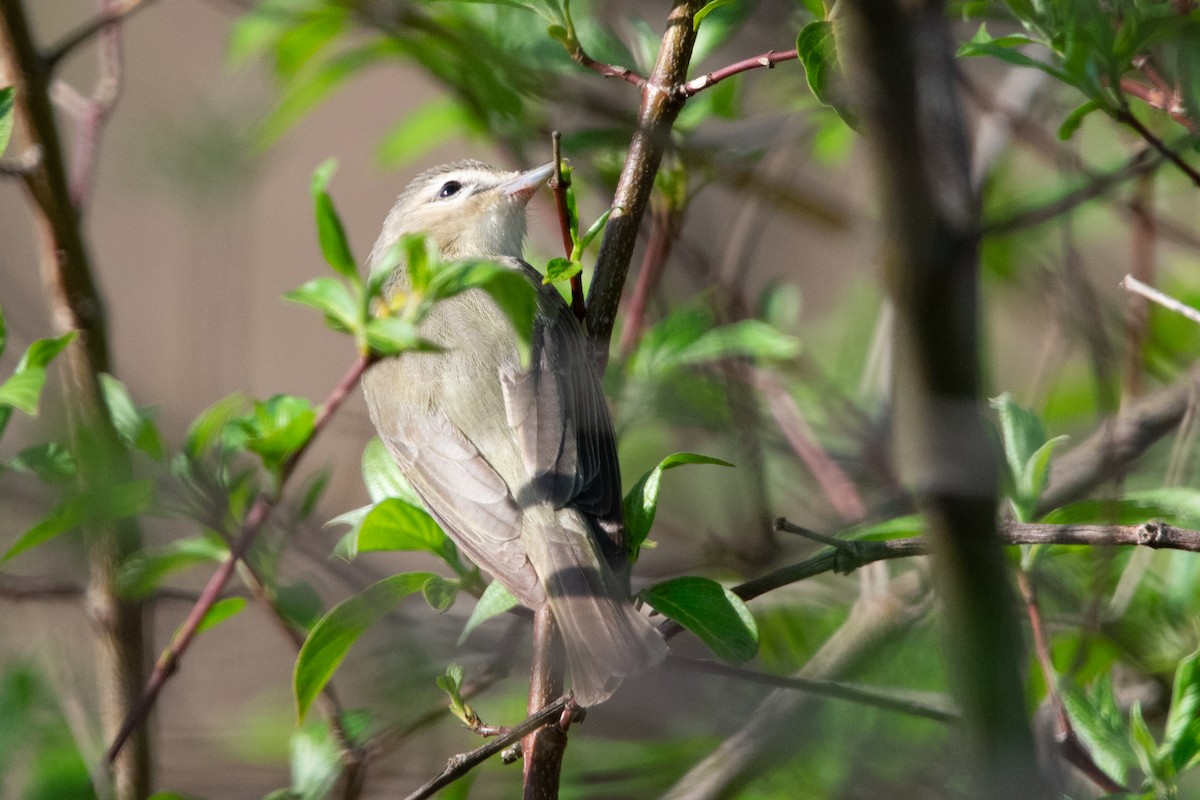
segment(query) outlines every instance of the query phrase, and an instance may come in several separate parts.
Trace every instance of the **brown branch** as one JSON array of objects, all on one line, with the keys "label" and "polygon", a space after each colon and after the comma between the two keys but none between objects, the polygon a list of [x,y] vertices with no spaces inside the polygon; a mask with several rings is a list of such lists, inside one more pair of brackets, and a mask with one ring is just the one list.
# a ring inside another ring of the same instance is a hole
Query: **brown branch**
[{"label": "brown branch", "polygon": [[680,211],[672,208],[665,200],[662,204],[651,204],[649,241],[644,252],[636,283],[625,317],[618,349],[623,358],[630,356],[641,337],[646,326],[646,315],[650,297],[658,287],[664,267],[676,240],[682,220]]},{"label": "brown branch", "polygon": [[569,703],[569,698],[561,697],[512,728],[506,735],[499,737],[472,751],[454,756],[448,760],[446,767],[440,774],[407,796],[404,800],[424,800],[433,796],[437,791],[454,782],[488,759],[519,741],[527,734],[557,720]]},{"label": "brown branch", "polygon": [[1168,115],[1175,121],[1186,128],[1194,136],[1197,131],[1196,123],[1189,116],[1177,92],[1173,89],[1165,85],[1161,77],[1145,59],[1141,66],[1143,72],[1156,86],[1149,87],[1132,78],[1127,77],[1120,79],[1120,87],[1122,91],[1139,99],[1151,107]]},{"label": "brown branch", "polygon": [[770,50],[763,54],[739,61],[717,70],[706,74],[678,86],[676,92],[685,98],[690,97],[701,91],[734,75],[747,71],[760,68],[773,69],[776,63],[798,59],[798,53],[796,49],[778,52]]},{"label": "brown branch", "polygon": [[53,600],[79,600],[85,596],[85,587],[79,584],[60,581],[48,578],[37,578],[0,574],[0,599],[15,602]]},{"label": "brown branch", "polygon": [[47,50],[44,59],[48,71],[53,72],[60,62],[74,49],[113,24],[152,4],[156,0],[123,0],[118,4],[106,9],[96,17],[65,36]]},{"label": "brown branch", "polygon": [[373,356],[362,354],[332,391],[315,419],[311,434],[287,459],[280,468],[278,487],[274,493],[261,492],[245,516],[238,536],[226,557],[204,587],[199,598],[178,630],[174,639],[157,661],[138,703],[128,714],[106,753],[106,761],[112,764],[128,738],[147,717],[165,683],[178,668],[179,662],[196,635],[201,622],[217,600],[224,586],[232,575],[238,561],[242,559],[268,519],[297,463],[356,385],[365,371],[373,362]]},{"label": "brown branch", "polygon": [[603,237],[587,302],[588,328],[595,356],[602,369],[607,362],[609,344],[641,221],[653,189],[654,178],[669,142],[669,133],[685,99],[671,90],[685,79],[696,35],[692,19],[701,5],[701,0],[676,0],[670,13],[655,67],[644,86],[637,124],[613,199],[612,212]]},{"label": "brown branch", "polygon": [[563,45],[573,60],[580,65],[601,75],[606,78],[616,78],[627,82],[639,88],[644,88],[647,82],[646,78],[635,71],[626,67],[604,63],[595,60],[586,53],[578,40],[564,41]]},{"label": "brown branch", "polygon": [[[533,646],[528,703],[528,714],[533,716],[551,703],[553,698],[562,696],[564,676],[564,658],[561,639],[549,606],[543,606],[535,612],[533,631]],[[562,762],[567,744],[567,728],[563,725],[546,725],[528,734],[522,741],[524,765],[524,800],[554,800],[558,797]]]}]

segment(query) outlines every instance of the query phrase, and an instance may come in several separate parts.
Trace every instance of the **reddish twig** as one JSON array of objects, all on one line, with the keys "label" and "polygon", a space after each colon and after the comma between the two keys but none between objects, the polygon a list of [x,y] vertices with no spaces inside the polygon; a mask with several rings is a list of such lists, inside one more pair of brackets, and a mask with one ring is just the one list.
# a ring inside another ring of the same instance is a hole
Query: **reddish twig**
[{"label": "reddish twig", "polygon": [[72,200],[77,208],[83,208],[91,194],[101,135],[119,97],[122,85],[123,58],[121,43],[121,26],[111,20],[119,18],[120,0],[101,0],[102,16],[110,19],[95,32],[98,38],[97,59],[99,76],[91,97],[86,100],[78,120],[70,178],[70,189]]},{"label": "reddish twig", "polygon": [[[524,737],[522,741],[524,776],[523,800],[554,800],[558,797],[562,762],[567,744],[567,725],[570,721],[563,710],[567,724],[542,726]],[[528,714],[533,716],[552,703],[552,699],[562,695],[564,679],[564,657],[561,640],[550,607],[544,606],[536,611],[534,619],[532,660],[528,701]]]},{"label": "reddish twig", "polygon": [[798,53],[796,49],[778,52],[770,50],[763,54],[745,59],[704,75],[682,84],[675,90],[678,95],[684,98],[688,98],[717,83],[739,73],[760,68],[772,69],[777,63],[798,59]]},{"label": "reddish twig", "polygon": [[147,717],[164,685],[177,669],[179,662],[196,635],[200,624],[217,600],[222,589],[268,519],[297,463],[320,432],[325,429],[332,415],[342,404],[374,359],[371,355],[361,355],[330,394],[314,421],[312,433],[288,458],[281,466],[278,485],[273,493],[261,492],[243,520],[240,533],[227,556],[209,580],[171,643],[157,661],[138,705],[131,710],[106,753],[106,762],[112,764],[126,740]]},{"label": "reddish twig", "polygon": [[644,88],[648,79],[635,71],[626,67],[599,62],[592,58],[585,52],[580,43],[576,40],[571,45],[564,41],[564,46],[572,59],[580,65],[601,75],[606,78],[616,78],[627,82],[639,88]]},{"label": "reddish twig", "polygon": [[1120,79],[1121,90],[1141,100],[1151,107],[1167,114],[1175,121],[1186,128],[1193,135],[1198,131],[1195,121],[1190,118],[1177,90],[1167,84],[1145,55],[1134,60],[1134,65],[1140,69],[1154,86],[1148,86],[1130,77]]},{"label": "reddish twig", "polygon": [[[561,132],[552,131],[552,146],[555,169],[550,183],[555,199],[565,254],[568,259],[573,255],[574,244],[570,228],[570,218],[566,192],[570,185],[569,179],[562,174],[561,141]],[[582,280],[582,276],[577,274],[570,278],[572,312],[581,323],[586,324],[586,311]]]},{"label": "reddish twig", "polygon": [[646,311],[649,299],[658,285],[664,268],[678,234],[682,215],[665,202],[660,205],[651,205],[649,241],[644,253],[634,290],[626,313],[619,344],[619,351],[624,358],[630,355],[640,339],[646,324]]},{"label": "reddish twig", "polygon": [[1055,716],[1055,739],[1064,757],[1087,776],[1094,783],[1108,793],[1124,792],[1129,790],[1113,781],[1096,763],[1075,732],[1058,688],[1056,674],[1036,594],[1028,573],[1023,570],[1017,570],[1017,581],[1029,621],[1036,657],[1042,672],[1048,698]]}]

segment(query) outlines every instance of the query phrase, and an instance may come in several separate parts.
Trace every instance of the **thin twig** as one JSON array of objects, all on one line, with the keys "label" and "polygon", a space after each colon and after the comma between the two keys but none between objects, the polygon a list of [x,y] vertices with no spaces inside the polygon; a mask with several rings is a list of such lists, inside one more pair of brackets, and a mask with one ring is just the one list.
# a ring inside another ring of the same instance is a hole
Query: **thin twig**
[{"label": "thin twig", "polygon": [[798,59],[798,53],[796,49],[778,52],[770,50],[763,54],[742,60],[696,78],[681,85],[676,89],[676,93],[685,98],[690,97],[734,75],[747,71],[760,68],[773,69],[776,63]]},{"label": "thin twig", "polygon": [[121,5],[104,12],[65,36],[48,49],[44,58],[48,70],[52,72],[63,58],[76,48],[110,25],[152,4],[156,0],[125,0]]},{"label": "thin twig", "polygon": [[[570,217],[567,199],[567,191],[570,186],[570,180],[562,173],[561,132],[556,130],[551,133],[554,170],[550,183],[555,199],[565,254],[568,259],[573,255],[574,243],[570,227]],[[570,282],[572,311],[581,324],[586,324],[586,311],[582,280],[582,275],[577,274],[571,277]]]},{"label": "thin twig", "polygon": [[406,797],[405,800],[424,800],[433,796],[437,791],[454,782],[491,757],[519,741],[528,733],[558,719],[569,702],[569,697],[562,697],[512,728],[508,734],[497,738],[472,751],[454,756],[449,759],[444,770],[437,776]]},{"label": "thin twig", "polygon": [[1127,274],[1120,283],[1121,288],[1146,298],[1170,310],[1180,314],[1193,322],[1200,323],[1200,311],[1144,283],[1131,275]]},{"label": "thin twig", "polygon": [[646,77],[641,75],[635,71],[626,67],[599,62],[591,57],[585,52],[580,43],[576,40],[570,47],[565,41],[564,46],[571,57],[576,63],[601,75],[606,78],[616,78],[627,82],[639,88],[644,88],[647,81]]},{"label": "thin twig", "polygon": [[237,562],[241,560],[268,519],[297,463],[314,440],[327,425],[332,415],[341,405],[374,359],[369,355],[361,355],[333,390],[316,417],[311,434],[286,460],[280,470],[278,489],[273,493],[261,492],[243,520],[240,533],[225,559],[211,577],[172,642],[158,660],[144,690],[139,704],[130,711],[106,754],[106,761],[111,764],[130,735],[146,718],[166,682],[177,669],[179,662],[196,635],[200,624],[216,601],[225,584],[232,575]]},{"label": "thin twig", "polygon": [[1115,118],[1133,128],[1141,137],[1164,157],[1178,167],[1196,186],[1200,188],[1200,173],[1190,165],[1172,148],[1165,143],[1142,123],[1128,108],[1120,110],[1115,114]]},{"label": "thin twig", "polygon": [[949,707],[948,703],[935,704],[901,696],[877,688],[841,682],[793,676],[776,675],[705,659],[691,658],[672,653],[667,656],[664,666],[681,668],[689,671],[731,678],[738,680],[808,693],[829,698],[833,698],[949,724],[960,722],[960,715]]}]

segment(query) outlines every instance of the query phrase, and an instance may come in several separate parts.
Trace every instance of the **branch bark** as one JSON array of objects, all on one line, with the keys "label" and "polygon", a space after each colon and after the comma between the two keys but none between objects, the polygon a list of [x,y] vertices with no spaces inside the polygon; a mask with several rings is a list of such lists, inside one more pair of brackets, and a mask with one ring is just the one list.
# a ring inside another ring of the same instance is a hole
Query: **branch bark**
[{"label": "branch bark", "polygon": [[670,130],[686,98],[675,89],[684,82],[696,36],[693,24],[693,17],[702,4],[699,0],[676,0],[669,15],[657,62],[642,89],[642,101],[636,128],[615,193],[612,212],[603,237],[587,302],[588,330],[597,360],[602,369],[607,362],[609,345],[623,288],[632,256],[639,226],[653,188],[654,178],[668,144]]},{"label": "branch bark", "polygon": [[[22,176],[35,218],[41,272],[54,326],[60,332],[75,331],[79,333],[59,361],[65,384],[73,448],[79,465],[79,483],[90,492],[128,480],[132,472],[129,457],[113,426],[99,382],[99,373],[112,372],[103,302],[93,279],[89,253],[82,235],[79,210],[72,201],[62,144],[49,97],[51,63],[37,50],[21,0],[0,0],[0,59],[16,87],[14,111],[21,137],[41,154],[41,160]],[[117,590],[117,569],[125,558],[140,547],[140,530],[132,519],[103,524],[90,523],[86,529],[89,552],[88,607],[97,638],[97,676],[104,736],[112,736],[137,697],[146,675],[145,626],[141,603],[121,598]],[[112,764],[115,797],[122,800],[144,797],[150,793],[151,759],[149,737],[142,730],[122,758]]]}]

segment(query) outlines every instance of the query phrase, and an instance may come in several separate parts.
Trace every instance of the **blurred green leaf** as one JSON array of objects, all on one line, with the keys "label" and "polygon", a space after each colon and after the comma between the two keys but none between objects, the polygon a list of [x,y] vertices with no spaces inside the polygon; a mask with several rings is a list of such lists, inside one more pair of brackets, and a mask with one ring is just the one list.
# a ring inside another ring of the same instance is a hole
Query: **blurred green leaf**
[{"label": "blurred green leaf", "polygon": [[1141,709],[1140,702],[1135,701],[1130,711],[1130,741],[1132,742],[1134,754],[1143,773],[1153,779],[1158,776],[1160,767],[1158,759],[1158,748],[1145,722]]},{"label": "blurred green leaf", "polygon": [[[10,138],[13,127],[13,109],[15,88],[11,86],[0,88],[0,156],[4,153]],[[4,347],[0,346],[0,354]]]},{"label": "blurred green leaf", "polygon": [[196,629],[196,635],[211,629],[231,618],[246,608],[247,600],[243,597],[230,597],[219,600],[207,611]]},{"label": "blurred green leaf", "polygon": [[464,643],[472,631],[488,620],[494,617],[504,613],[520,604],[518,600],[498,581],[493,580],[486,588],[478,600],[460,635],[458,642],[460,646]]},{"label": "blurred green leaf", "polygon": [[1103,108],[1101,104],[1093,100],[1088,100],[1069,113],[1060,126],[1057,133],[1058,138],[1062,141],[1066,141],[1073,137],[1085,118],[1092,113]]},{"label": "blurred green leaf", "polygon": [[366,341],[371,352],[376,356],[382,358],[406,352],[440,352],[442,348],[430,341],[423,339],[418,335],[416,326],[408,320],[391,317],[373,317],[366,323]]},{"label": "blurred green leaf", "polygon": [[56,506],[49,514],[19,537],[0,560],[2,562],[84,524],[102,524],[140,514],[151,505],[154,495],[154,486],[151,480],[134,480],[97,489],[69,498]]},{"label": "blurred green leaf", "polygon": [[34,475],[46,483],[66,483],[75,477],[76,471],[74,458],[69,450],[54,442],[50,442],[31,446],[22,450],[8,462],[9,468]]},{"label": "blurred green leaf", "polygon": [[350,648],[366,629],[393,611],[403,599],[420,590],[434,574],[426,572],[415,572],[396,575],[382,580],[336,605],[315,624],[301,648],[294,670],[293,686],[299,720],[303,720],[312,702],[323,689],[345,657]]},{"label": "blurred green leaf", "polygon": [[695,364],[741,357],[766,360],[787,360],[799,355],[801,348],[799,340],[759,320],[748,319],[715,328],[705,333],[677,354],[676,359],[679,364]]},{"label": "blurred green leaf", "polygon": [[387,169],[394,169],[408,165],[455,135],[473,137],[484,132],[478,122],[459,101],[448,97],[439,97],[430,100],[410,112],[384,135],[376,150],[376,159],[380,166]]},{"label": "blurred green leaf", "polygon": [[163,461],[166,456],[166,449],[159,431],[154,422],[154,409],[149,407],[140,407],[135,404],[126,386],[110,374],[101,374],[99,377],[101,388],[115,428],[122,440],[130,447],[140,450],[156,461]]},{"label": "blurred green leaf", "polygon": [[277,586],[275,594],[275,606],[286,620],[302,630],[310,630],[322,614],[323,606],[321,599],[311,584],[302,581]]},{"label": "blurred green leaf", "polygon": [[1194,651],[1182,660],[1176,668],[1170,705],[1162,743],[1159,750],[1159,759],[1171,764],[1174,774],[1180,774],[1194,766],[1200,761],[1200,651]]},{"label": "blurred green leaf", "polygon": [[1074,83],[1066,72],[1048,63],[1031,57],[1015,48],[1033,43],[1042,44],[1023,36],[1010,36],[993,39],[987,31],[985,25],[981,25],[975,35],[960,47],[957,53],[958,57],[974,57],[988,55],[1018,66],[1038,69],[1069,85]]},{"label": "blurred green leaf", "polygon": [[536,308],[535,288],[523,274],[489,262],[469,262],[462,264],[445,266],[437,272],[428,290],[433,299],[441,299],[456,295],[471,288],[477,288],[487,292],[509,320],[516,335],[522,365],[527,365],[530,354],[533,321]]},{"label": "blurred green leaf", "polygon": [[175,573],[203,563],[220,563],[228,554],[228,547],[214,535],[177,540],[159,548],[143,548],[132,553],[119,567],[117,578],[118,591],[121,596],[136,599],[146,598],[155,592],[165,578]]},{"label": "blurred green leaf", "polygon": [[710,0],[697,11],[693,19],[693,30],[699,29],[701,22],[714,10],[730,3],[735,2],[735,0]]},{"label": "blurred green leaf", "polygon": [[0,406],[8,405],[14,407],[31,416],[37,416],[40,397],[46,378],[46,366],[76,337],[73,331],[57,337],[39,339],[33,342],[25,352],[12,375],[0,387]]},{"label": "blurred green leaf", "polygon": [[708,464],[732,467],[730,463],[720,459],[691,453],[675,453],[665,458],[654,468],[643,475],[626,496],[624,500],[624,510],[626,522],[627,544],[630,562],[635,562],[641,547],[651,529],[656,513],[662,476],[665,471],[684,464]]},{"label": "blurred green leaf", "polygon": [[223,441],[223,433],[229,425],[242,416],[252,407],[251,401],[242,393],[235,393],[217,401],[199,414],[189,427],[185,439],[184,452],[194,459],[220,447]]},{"label": "blurred green leaf", "polygon": [[[321,251],[328,264],[337,272],[343,276],[357,282],[359,278],[356,263],[352,254],[344,228],[332,200],[327,191],[328,186],[337,167],[337,160],[330,158],[315,169],[312,177],[310,190],[314,203],[316,224]],[[356,315],[351,314],[349,318],[352,322],[347,327],[353,331]]]},{"label": "blurred green leaf", "polygon": [[758,632],[753,617],[743,601],[732,592],[715,581],[700,577],[686,576],[665,581],[643,590],[640,595],[651,607],[687,628],[701,638],[718,657],[727,662],[742,663],[754,657],[758,647]]},{"label": "blurred green leaf", "polygon": [[342,772],[342,748],[333,734],[328,722],[321,720],[301,725],[293,734],[290,741],[291,756],[290,760],[292,789],[297,800],[326,800]]},{"label": "blurred green leaf", "polygon": [[852,129],[858,129],[858,118],[839,96],[835,82],[839,82],[842,71],[838,50],[839,44],[837,38],[838,29],[832,20],[818,19],[805,25],[798,34],[796,44],[798,58],[805,70],[806,80],[811,92],[818,102],[837,113],[844,123]]},{"label": "blurred green leaf", "polygon": [[1123,717],[1116,705],[1110,679],[1104,677],[1097,680],[1087,694],[1069,680],[1062,680],[1059,686],[1060,696],[1076,731],[1097,766],[1116,783],[1127,785],[1130,773],[1137,768],[1137,759],[1130,745],[1128,730]]}]

